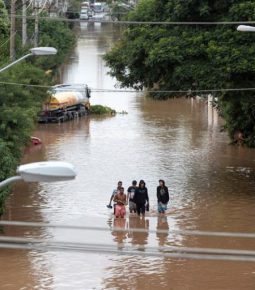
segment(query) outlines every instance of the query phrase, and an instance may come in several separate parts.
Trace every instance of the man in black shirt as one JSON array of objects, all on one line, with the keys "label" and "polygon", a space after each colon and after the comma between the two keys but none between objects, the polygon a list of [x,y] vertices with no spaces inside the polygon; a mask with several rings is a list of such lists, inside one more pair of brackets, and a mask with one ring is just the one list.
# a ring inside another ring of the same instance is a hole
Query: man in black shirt
[{"label": "man in black shirt", "polygon": [[132,183],[132,187],[131,185],[128,189],[127,199],[129,203],[129,210],[131,214],[133,212],[136,213],[136,204],[134,200],[135,191],[137,187],[137,182],[135,179]]}]

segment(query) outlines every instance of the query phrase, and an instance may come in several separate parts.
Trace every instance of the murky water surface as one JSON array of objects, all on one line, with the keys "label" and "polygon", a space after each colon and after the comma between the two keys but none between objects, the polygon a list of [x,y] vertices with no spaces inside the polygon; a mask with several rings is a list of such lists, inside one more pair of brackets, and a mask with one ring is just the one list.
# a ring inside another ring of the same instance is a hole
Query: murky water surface
[{"label": "murky water surface", "polygon": [[[166,246],[205,247],[255,250],[255,240],[189,236],[173,234],[133,233],[128,228],[183,230],[227,231],[236,232],[254,232],[255,206],[255,150],[228,146],[229,141],[225,133],[220,132],[221,121],[217,119],[217,114],[201,101],[182,99],[157,102],[146,99],[141,94],[127,93],[93,92],[91,102],[95,104],[101,104],[110,106],[118,111],[128,111],[127,115],[118,114],[114,117],[89,117],[63,124],[39,125],[34,135],[42,139],[43,145],[28,148],[25,153],[23,163],[45,160],[64,160],[75,164],[78,175],[74,181],[51,184],[30,184],[18,183],[7,204],[6,220],[37,221],[85,226],[101,226],[109,231],[93,231],[39,228],[25,228],[3,227],[4,235],[35,237],[57,241],[108,245],[120,250],[124,247],[139,246],[149,247]],[[44,252],[1,249],[0,254],[0,265],[1,289],[54,289],[58,290],[77,289],[190,289],[195,290],[214,289],[255,289],[255,263],[244,262],[207,261],[134,256],[120,256],[107,253],[86,253],[63,251],[54,251]],[[119,35],[118,29],[111,26],[82,26],[76,50],[63,72],[63,82],[87,83],[92,89],[113,89],[116,82],[108,75],[102,57]],[[149,191],[151,211],[144,221],[130,215],[124,220],[114,221],[110,211],[106,208],[110,195],[118,180],[122,180],[126,189],[133,179],[145,179]],[[157,181],[161,178],[165,179],[170,191],[171,199],[169,212],[166,218],[158,218],[156,212],[156,191]],[[113,225],[125,228],[125,232],[120,233],[112,230]]]}]

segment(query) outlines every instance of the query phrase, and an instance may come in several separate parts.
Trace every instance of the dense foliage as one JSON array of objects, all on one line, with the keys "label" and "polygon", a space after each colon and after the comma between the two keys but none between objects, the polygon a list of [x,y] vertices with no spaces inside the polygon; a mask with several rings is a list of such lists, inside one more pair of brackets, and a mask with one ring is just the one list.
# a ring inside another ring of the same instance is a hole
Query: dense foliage
[{"label": "dense foliage", "polygon": [[[47,90],[50,85],[54,83],[54,70],[63,63],[66,57],[73,47],[75,43],[75,35],[66,23],[58,21],[50,21],[42,20],[39,24],[39,46],[52,46],[58,49],[57,56],[50,56],[32,57],[8,69],[0,74],[0,157],[0,181],[12,175],[20,161],[23,149],[30,141],[30,136],[34,127],[36,116],[47,96]],[[8,17],[0,17],[0,40],[3,44],[1,48],[0,63],[2,67],[10,62],[8,55],[9,49],[9,24]],[[16,36],[16,58],[26,54],[31,45],[30,41],[26,47],[20,47],[21,35],[17,32]],[[5,189],[0,191],[0,216],[3,209],[3,205],[7,191]],[[0,14],[7,16],[7,12],[3,4],[2,0],[0,0]],[[32,36],[33,22],[29,20],[28,35]],[[52,70],[53,74],[49,75],[44,71]],[[17,85],[10,85],[10,83],[16,83]],[[19,20],[16,24],[19,25]]]},{"label": "dense foliage", "polygon": [[[147,88],[157,90],[191,90],[232,88],[236,89],[241,88],[254,87],[255,59],[255,33],[239,32],[235,29],[238,25],[130,25],[125,31],[121,39],[104,58],[110,68],[110,74],[116,77],[122,87],[132,87],[138,89]],[[234,21],[255,21],[255,1],[226,0],[164,0],[160,1],[154,0],[142,0],[135,10],[129,13],[129,20],[144,21],[199,22]],[[218,106],[226,121],[226,127],[232,139],[236,132],[241,132],[248,146],[255,147],[255,109],[254,102],[255,92],[249,91],[225,92],[221,91],[213,94],[218,97]],[[178,95],[177,94],[153,93],[154,98],[163,99]]]},{"label": "dense foliage", "polygon": [[84,1],[76,0],[69,0],[68,3],[68,8],[66,14],[67,18],[71,19],[75,19],[79,18],[80,14],[81,6],[81,2],[82,2]]},{"label": "dense foliage", "polygon": [[5,7],[3,0],[0,0],[0,54],[1,52],[0,61],[0,65],[3,60],[3,56],[4,56],[6,52],[6,48],[8,47],[7,42],[8,42],[9,30],[9,20],[6,8]]},{"label": "dense foliage", "polygon": [[2,41],[7,35],[9,28],[8,18],[7,9],[6,11],[5,6],[3,0],[0,0],[0,41]]},{"label": "dense foliage", "polygon": [[54,57],[43,58],[37,59],[35,64],[46,70],[50,68],[53,69],[59,67],[63,62],[67,55],[70,53],[76,42],[76,37],[73,31],[69,27],[67,23],[62,21],[45,20],[41,20],[39,24],[40,30],[39,46],[51,46],[57,48],[58,52]]},{"label": "dense foliage", "polygon": [[90,114],[95,115],[115,115],[116,113],[116,111],[109,107],[100,105],[93,105],[91,106],[90,107]]}]

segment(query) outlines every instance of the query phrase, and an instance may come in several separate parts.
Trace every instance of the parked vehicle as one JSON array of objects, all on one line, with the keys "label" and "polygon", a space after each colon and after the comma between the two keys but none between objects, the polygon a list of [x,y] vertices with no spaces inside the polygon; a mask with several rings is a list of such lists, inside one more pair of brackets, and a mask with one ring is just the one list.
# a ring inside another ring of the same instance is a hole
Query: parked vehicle
[{"label": "parked vehicle", "polygon": [[95,13],[99,13],[104,12],[104,8],[102,3],[100,2],[95,2],[93,6],[94,11]]},{"label": "parked vehicle", "polygon": [[104,13],[95,13],[93,17],[93,20],[95,21],[102,22],[100,21],[105,21],[106,19],[106,14]]},{"label": "parked vehicle", "polygon": [[83,8],[87,8],[87,10],[90,6],[90,3],[86,1],[85,1],[81,3],[81,10]]},{"label": "parked vehicle", "polygon": [[90,8],[88,11],[88,17],[91,18],[95,15],[94,14],[92,10]]},{"label": "parked vehicle", "polygon": [[88,20],[89,18],[89,10],[87,8],[83,8],[80,13],[80,19],[83,20]]},{"label": "parked vehicle", "polygon": [[38,122],[41,123],[58,122],[62,122],[73,119],[77,117],[86,115],[89,111],[90,103],[89,104],[90,92],[91,92],[87,85],[81,84],[62,84],[53,87],[50,91],[50,97],[48,101],[44,105],[43,111],[38,114]]}]

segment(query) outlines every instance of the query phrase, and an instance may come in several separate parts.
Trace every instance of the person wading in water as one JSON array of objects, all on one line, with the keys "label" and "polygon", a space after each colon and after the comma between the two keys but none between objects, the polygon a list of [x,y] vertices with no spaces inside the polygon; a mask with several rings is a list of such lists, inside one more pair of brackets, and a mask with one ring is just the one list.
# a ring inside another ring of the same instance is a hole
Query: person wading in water
[{"label": "person wading in water", "polygon": [[128,189],[127,199],[129,203],[129,210],[131,214],[133,212],[136,213],[136,205],[134,199],[135,191],[137,188],[137,182],[135,179],[132,183],[132,187],[131,185]]},{"label": "person wading in water", "polygon": [[121,188],[122,186],[122,181],[119,181],[117,185],[117,188],[113,190],[109,203],[107,206],[108,208],[112,208],[112,205],[111,204],[114,198],[114,197]]},{"label": "person wading in water", "polygon": [[134,200],[136,204],[136,208],[138,216],[140,216],[141,213],[144,218],[145,215],[145,207],[149,205],[149,200],[148,191],[145,185],[146,185],[144,181],[145,180],[140,180],[138,188],[135,191]]},{"label": "person wading in water", "polygon": [[121,187],[117,194],[114,197],[114,202],[116,202],[115,211],[115,217],[118,218],[124,218],[126,213],[125,207],[126,203],[127,200],[126,195],[124,192],[124,188],[122,187]]},{"label": "person wading in water", "polygon": [[164,215],[166,210],[167,210],[167,205],[169,201],[169,194],[168,189],[165,185],[165,181],[163,180],[159,180],[159,186],[157,188],[157,192],[158,208],[158,212],[160,215]]}]

